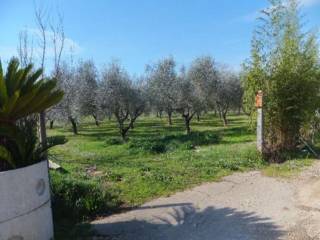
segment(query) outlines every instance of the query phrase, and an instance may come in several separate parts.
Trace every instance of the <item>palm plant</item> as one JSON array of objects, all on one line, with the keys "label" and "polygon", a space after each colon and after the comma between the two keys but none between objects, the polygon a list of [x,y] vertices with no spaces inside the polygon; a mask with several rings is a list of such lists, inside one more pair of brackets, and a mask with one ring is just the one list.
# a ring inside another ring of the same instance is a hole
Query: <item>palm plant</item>
[{"label": "palm plant", "polygon": [[12,168],[26,166],[44,159],[44,151],[48,150],[37,143],[37,139],[34,127],[29,124],[25,124],[23,129],[18,122],[22,119],[33,114],[39,113],[56,104],[63,98],[63,92],[56,89],[57,83],[55,79],[39,79],[42,75],[42,69],[32,72],[33,66],[29,65],[24,68],[19,68],[19,61],[13,58],[9,63],[7,69],[5,76],[0,62],[0,163],[6,163]]}]

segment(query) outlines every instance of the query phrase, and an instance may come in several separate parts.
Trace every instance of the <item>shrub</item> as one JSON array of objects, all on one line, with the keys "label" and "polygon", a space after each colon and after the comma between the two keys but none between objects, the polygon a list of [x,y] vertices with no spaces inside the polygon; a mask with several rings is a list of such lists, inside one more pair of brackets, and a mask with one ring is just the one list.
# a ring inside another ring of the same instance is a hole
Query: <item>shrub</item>
[{"label": "shrub", "polygon": [[104,189],[101,185],[96,182],[87,180],[80,180],[58,173],[53,173],[51,181],[52,185],[53,199],[52,203],[53,207],[54,219],[60,219],[69,218],[76,222],[85,220],[98,214],[104,213],[108,210],[111,210],[120,204],[120,203],[111,193]]},{"label": "shrub", "polygon": [[135,139],[131,141],[129,147],[132,149],[134,149],[148,152],[153,153],[163,153],[167,151],[167,148],[165,144],[162,140],[161,138],[147,138],[143,139]]},{"label": "shrub", "polygon": [[106,139],[105,142],[107,145],[120,145],[124,143],[123,139],[119,137],[113,137]]},{"label": "shrub", "polygon": [[63,96],[63,92],[59,90],[55,90],[57,85],[57,80],[53,79],[40,79],[42,74],[42,70],[33,71],[33,66],[29,65],[24,68],[19,68],[19,61],[14,58],[8,64],[6,75],[3,71],[0,60],[0,170],[5,170],[27,166],[46,159],[46,153],[47,147],[51,147],[51,144],[45,147],[38,143],[36,131],[36,121],[29,116],[41,112],[59,103]]},{"label": "shrub", "polygon": [[164,153],[168,151],[173,151],[177,149],[189,150],[193,149],[197,146],[213,144],[217,144],[220,140],[220,136],[213,133],[207,132],[193,132],[188,135],[181,134],[173,135],[169,135],[158,137],[151,138],[135,139],[131,141],[129,147],[133,149],[144,151],[152,153]]},{"label": "shrub", "polygon": [[248,111],[254,119],[256,115],[254,100],[257,91],[262,90],[264,95],[263,105],[264,111],[264,138],[265,142],[263,152],[266,159],[270,162],[275,162],[279,163],[286,160],[288,156],[287,152],[293,152],[296,150],[303,132],[309,131],[313,128],[311,123],[319,106],[319,92],[320,88],[319,75],[319,56],[318,51],[319,47],[317,41],[318,37],[314,34],[303,29],[303,27],[298,0],[290,0],[288,1],[271,1],[270,11],[262,12],[261,21],[252,41],[251,58],[246,64],[243,72],[244,102],[244,107],[247,113]]},{"label": "shrub", "polygon": [[219,135],[215,134],[216,133],[206,132],[193,132],[188,136],[188,140],[191,141],[194,146],[207,145],[212,144],[216,144],[221,140]]}]

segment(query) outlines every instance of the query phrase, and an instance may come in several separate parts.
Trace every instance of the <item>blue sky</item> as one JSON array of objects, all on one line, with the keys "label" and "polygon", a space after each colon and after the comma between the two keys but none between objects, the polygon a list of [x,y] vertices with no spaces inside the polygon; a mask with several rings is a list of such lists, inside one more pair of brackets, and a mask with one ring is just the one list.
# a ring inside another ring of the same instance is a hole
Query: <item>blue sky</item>
[{"label": "blue sky", "polygon": [[[268,5],[267,0],[152,0],[74,0],[62,1],[45,0],[37,2],[53,12],[58,5],[64,16],[65,33],[68,40],[66,51],[69,50],[70,45],[74,45],[75,59],[93,59],[99,68],[114,58],[119,59],[126,69],[132,74],[140,74],[144,72],[145,64],[154,62],[163,57],[171,55],[177,60],[178,64],[189,64],[195,57],[210,54],[218,61],[238,69],[243,60],[249,56],[251,38],[257,12]],[[32,32],[36,27],[34,15],[34,0],[0,0],[0,24],[2,31],[0,38],[0,57],[5,61],[11,56],[16,54],[16,49],[18,42],[18,33],[23,29],[28,29]],[[320,0],[303,0],[304,7],[303,11],[306,15],[305,20],[308,27],[313,28],[320,26]],[[48,69],[52,64],[52,60],[49,55],[47,61]]]}]

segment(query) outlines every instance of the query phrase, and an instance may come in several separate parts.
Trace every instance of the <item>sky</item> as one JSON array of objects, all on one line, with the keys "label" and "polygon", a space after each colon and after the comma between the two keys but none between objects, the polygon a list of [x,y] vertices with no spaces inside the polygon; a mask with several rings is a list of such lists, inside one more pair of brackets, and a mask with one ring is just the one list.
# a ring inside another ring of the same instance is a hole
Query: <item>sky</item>
[{"label": "sky", "polygon": [[[240,69],[241,63],[250,55],[250,42],[253,30],[257,23],[256,18],[260,10],[268,6],[268,0],[150,0],[44,0],[40,1],[32,0],[0,0],[0,24],[2,32],[0,36],[0,57],[5,63],[12,55],[17,55],[18,35],[21,30],[26,30],[35,36],[33,42],[37,50],[38,44],[36,35],[37,31],[34,14],[35,4],[47,10],[51,17],[56,16],[56,8],[63,14],[66,39],[64,59],[70,60],[70,47],[72,46],[74,59],[93,60],[100,69],[102,67],[113,59],[119,60],[129,73],[135,75],[143,74],[146,64],[151,64],[164,57],[173,56],[179,65],[189,65],[197,56],[210,55],[218,62],[229,65],[236,70]],[[304,21],[309,29],[317,29],[320,25],[320,0],[301,0],[303,5]],[[52,65],[52,49],[49,45],[48,57],[46,61],[47,69]]]}]

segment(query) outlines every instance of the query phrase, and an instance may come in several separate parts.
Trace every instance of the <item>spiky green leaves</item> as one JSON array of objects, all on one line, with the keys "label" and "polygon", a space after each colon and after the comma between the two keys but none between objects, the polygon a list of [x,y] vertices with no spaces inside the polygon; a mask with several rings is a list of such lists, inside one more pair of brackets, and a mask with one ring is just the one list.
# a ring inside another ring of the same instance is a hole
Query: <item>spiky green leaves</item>
[{"label": "spiky green leaves", "polygon": [[42,69],[32,73],[32,65],[19,69],[19,63],[16,59],[12,59],[9,63],[6,75],[3,74],[1,63],[0,64],[0,121],[5,122],[14,122],[19,119],[34,113],[38,113],[58,103],[63,98],[63,92],[59,90],[55,90],[56,86],[56,80],[52,79],[39,79],[42,74]]},{"label": "spiky green leaves", "polygon": [[8,151],[5,147],[0,145],[0,160],[7,162],[10,166],[15,167],[16,167],[16,166],[10,151]]},{"label": "spiky green leaves", "polygon": [[6,74],[3,73],[2,65],[0,60],[0,162],[5,162],[13,168],[25,166],[35,163],[44,159],[44,149],[37,143],[37,139],[34,127],[27,127],[28,130],[19,128],[17,121],[32,114],[39,113],[57,104],[63,98],[63,92],[56,89],[57,83],[56,79],[40,79],[42,74],[42,70],[33,71],[33,66],[29,65],[24,68],[19,68],[19,63],[17,59],[13,59],[9,62]]}]

